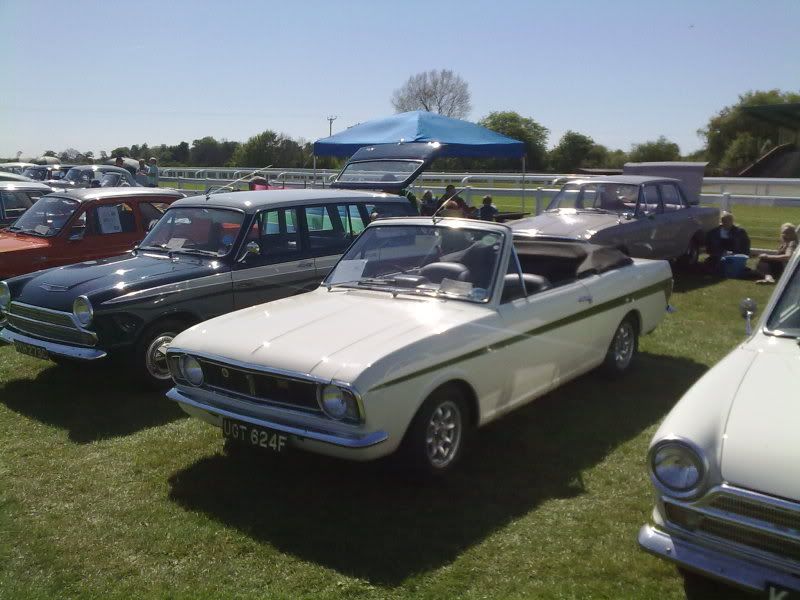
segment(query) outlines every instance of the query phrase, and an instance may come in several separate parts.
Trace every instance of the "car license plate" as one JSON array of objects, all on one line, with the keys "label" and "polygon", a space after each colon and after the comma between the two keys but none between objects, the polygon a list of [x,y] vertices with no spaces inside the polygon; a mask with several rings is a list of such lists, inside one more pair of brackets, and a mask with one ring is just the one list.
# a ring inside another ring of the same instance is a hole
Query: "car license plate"
[{"label": "car license plate", "polygon": [[49,355],[46,349],[33,345],[18,341],[14,341],[14,345],[17,352],[37,358],[47,360],[49,359]]},{"label": "car license plate", "polygon": [[224,438],[231,439],[250,446],[263,448],[280,453],[285,451],[287,447],[288,436],[279,432],[247,423],[223,418],[223,423],[222,430]]},{"label": "car license plate", "polygon": [[800,593],[774,584],[767,584],[767,598],[770,600],[795,600],[800,598]]}]

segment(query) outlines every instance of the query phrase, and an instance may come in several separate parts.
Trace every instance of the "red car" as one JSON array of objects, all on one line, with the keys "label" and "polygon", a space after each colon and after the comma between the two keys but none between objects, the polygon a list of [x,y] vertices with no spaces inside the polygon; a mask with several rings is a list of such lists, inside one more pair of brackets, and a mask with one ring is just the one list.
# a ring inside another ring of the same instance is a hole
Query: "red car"
[{"label": "red car", "polygon": [[91,188],[53,193],[42,197],[7,229],[0,232],[0,280],[43,269],[118,255],[131,250],[145,235],[151,223],[159,219],[167,206],[186,194],[170,189],[137,187],[133,188]]}]

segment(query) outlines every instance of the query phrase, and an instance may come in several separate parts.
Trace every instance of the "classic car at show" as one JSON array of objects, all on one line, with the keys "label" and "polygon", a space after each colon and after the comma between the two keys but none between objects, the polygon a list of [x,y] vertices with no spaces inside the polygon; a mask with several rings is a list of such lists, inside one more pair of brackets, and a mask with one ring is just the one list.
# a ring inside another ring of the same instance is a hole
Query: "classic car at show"
[{"label": "classic car at show", "polygon": [[50,193],[54,191],[52,188],[45,184],[34,182],[22,182],[0,181],[0,228],[4,228],[12,223],[18,218],[38,200],[42,196]]},{"label": "classic car at show", "polygon": [[542,214],[513,222],[511,226],[519,235],[568,237],[616,247],[631,256],[642,258],[677,259],[686,264],[696,263],[705,240],[705,234],[719,224],[719,210],[711,207],[700,207],[686,190],[686,183],[678,179],[654,175],[617,175],[613,176],[598,176],[571,180],[564,185]]},{"label": "classic car at show", "polygon": [[4,163],[0,163],[0,172],[7,172],[16,174],[20,176],[27,167],[37,166],[33,163],[25,162],[8,162]]},{"label": "classic car at show", "polygon": [[83,165],[72,167],[63,178],[49,181],[55,187],[71,189],[94,187],[141,187],[128,170],[114,166],[106,165]]},{"label": "classic car at show", "polygon": [[[696,382],[670,412],[652,439],[647,460],[656,497],[651,524],[643,526],[638,537],[641,548],[680,567],[689,585],[703,586],[705,577],[783,600],[800,594],[800,446],[797,426],[800,419],[797,384],[800,379],[800,257],[796,251],[753,334]],[[744,313],[756,310],[746,300],[741,307]],[[698,598],[709,592],[701,586]]]},{"label": "classic car at show", "polygon": [[[171,201],[181,196],[176,191],[140,187],[133,190],[107,188],[50,195],[41,201],[48,204],[38,213],[57,214],[63,204],[75,213],[69,222],[60,217],[62,254],[71,243],[80,214],[77,204],[96,198],[113,207],[131,197],[138,198],[138,208],[130,211],[131,222],[138,222],[137,233],[112,252],[108,241],[103,242],[104,258],[43,271],[0,283],[0,309],[8,320],[0,333],[0,342],[13,343],[19,352],[60,361],[95,361],[110,356],[131,356],[138,376],[153,387],[171,381],[164,351],[175,335],[192,324],[243,307],[304,292],[317,286],[353,239],[376,213],[384,216],[410,214],[412,207],[405,198],[379,193],[322,189],[224,193],[189,197],[176,202],[163,214],[143,210],[152,200]],[[41,234],[27,235],[27,221],[19,220],[10,236],[26,237],[17,244],[45,242]],[[121,255],[140,239],[151,217],[159,219],[133,253]],[[87,224],[90,228],[97,217],[91,216]],[[38,203],[31,211],[37,215]]]},{"label": "classic car at show", "polygon": [[0,280],[48,268],[118,255],[130,251],[144,236],[149,223],[160,218],[166,206],[185,195],[181,192],[167,189],[139,189],[112,188],[65,190],[42,196],[9,227],[0,232]]},{"label": "classic car at show", "polygon": [[502,224],[446,218],[410,217],[374,221],[366,228],[314,292],[245,309],[194,325],[175,338],[166,351],[175,386],[167,395],[189,414],[221,428],[230,449],[251,445],[281,452],[294,448],[355,460],[375,459],[399,450],[411,465],[428,474],[445,473],[457,462],[471,429],[487,423],[583,373],[602,365],[612,375],[627,372],[636,354],[639,336],[651,332],[662,320],[671,291],[672,275],[668,262],[631,259],[616,249],[568,241],[514,240],[511,229]]},{"label": "classic car at show", "polygon": [[76,165],[70,165],[54,164],[52,165],[34,165],[23,170],[22,175],[23,175],[35,181],[46,182],[52,180],[59,180],[64,178],[69,170]]}]

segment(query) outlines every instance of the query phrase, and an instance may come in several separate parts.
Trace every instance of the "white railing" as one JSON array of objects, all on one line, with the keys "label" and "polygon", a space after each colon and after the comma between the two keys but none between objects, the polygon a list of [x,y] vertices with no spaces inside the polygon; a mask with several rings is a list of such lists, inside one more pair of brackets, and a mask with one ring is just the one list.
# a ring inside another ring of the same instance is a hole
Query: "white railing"
[{"label": "white railing", "polygon": [[[523,174],[491,173],[460,173],[428,172],[421,175],[410,188],[419,198],[428,188],[438,197],[449,183],[465,190],[460,195],[471,205],[479,204],[481,197],[488,194],[495,199],[514,199],[520,212],[542,212],[559,188],[549,185],[554,179],[569,176],[565,174],[545,174],[539,173]],[[250,173],[256,172],[268,179],[272,185],[289,188],[327,187],[331,179],[339,171],[326,169],[305,169],[204,167],[169,167],[160,170],[160,182],[180,188],[201,189],[229,184]],[[701,204],[729,208],[737,204],[769,206],[800,206],[800,179],[716,177],[705,177],[701,197]],[[246,183],[240,182],[236,187],[246,189]],[[506,201],[504,205],[508,208],[515,203]]]}]

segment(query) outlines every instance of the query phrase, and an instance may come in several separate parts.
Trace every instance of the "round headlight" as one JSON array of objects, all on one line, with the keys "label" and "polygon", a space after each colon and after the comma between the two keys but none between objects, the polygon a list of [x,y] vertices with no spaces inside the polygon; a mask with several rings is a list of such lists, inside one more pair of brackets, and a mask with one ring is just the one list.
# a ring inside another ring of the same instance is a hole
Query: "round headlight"
[{"label": "round headlight", "polygon": [[4,281],[0,281],[0,311],[7,309],[11,301],[11,295],[10,290],[8,284]]},{"label": "round headlight", "polygon": [[702,460],[692,448],[682,442],[666,442],[653,452],[651,462],[651,469],[656,479],[668,490],[680,494],[691,493],[700,483],[704,475],[704,469]]},{"label": "round headlight", "polygon": [[321,403],[323,411],[329,416],[334,419],[339,420],[346,418],[357,419],[359,415],[356,401],[354,397],[347,391],[334,385],[327,385],[322,389],[321,396]]},{"label": "round headlight", "polygon": [[93,315],[93,310],[90,301],[84,296],[79,296],[73,303],[73,314],[81,325],[86,326],[92,321]]},{"label": "round headlight", "polygon": [[191,384],[195,386],[199,386],[203,384],[204,378],[202,367],[199,362],[193,356],[185,355],[180,358],[180,367],[183,377]]}]

